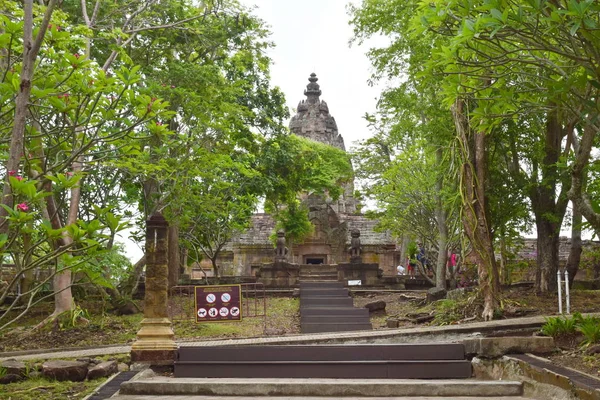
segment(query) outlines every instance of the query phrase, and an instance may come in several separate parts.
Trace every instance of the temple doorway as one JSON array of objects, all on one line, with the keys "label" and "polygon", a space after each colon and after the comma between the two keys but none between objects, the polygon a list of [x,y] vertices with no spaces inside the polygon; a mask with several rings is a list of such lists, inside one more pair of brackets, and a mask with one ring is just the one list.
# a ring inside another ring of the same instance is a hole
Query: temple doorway
[{"label": "temple doorway", "polygon": [[326,256],[316,256],[310,255],[312,256],[304,256],[305,261],[304,264],[318,265],[319,264],[325,264]]}]

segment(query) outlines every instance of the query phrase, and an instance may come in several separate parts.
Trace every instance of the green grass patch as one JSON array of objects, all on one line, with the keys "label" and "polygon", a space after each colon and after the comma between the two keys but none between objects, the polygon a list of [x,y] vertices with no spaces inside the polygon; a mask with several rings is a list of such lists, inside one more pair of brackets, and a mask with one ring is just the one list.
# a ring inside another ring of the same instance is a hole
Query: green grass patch
[{"label": "green grass patch", "polygon": [[106,378],[82,382],[71,382],[69,381],[61,382],[40,377],[38,378],[30,379],[20,382],[3,385],[0,391],[0,400],[45,400],[68,399],[82,399],[94,391],[93,390],[104,382]]}]

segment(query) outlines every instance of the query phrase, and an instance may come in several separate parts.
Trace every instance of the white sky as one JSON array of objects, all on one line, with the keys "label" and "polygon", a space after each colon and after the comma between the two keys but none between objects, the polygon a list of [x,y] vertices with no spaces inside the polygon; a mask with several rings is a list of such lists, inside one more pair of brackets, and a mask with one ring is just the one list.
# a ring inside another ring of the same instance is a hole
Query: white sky
[{"label": "white sky", "polygon": [[271,68],[271,82],[284,92],[292,116],[299,101],[305,98],[303,92],[306,87],[310,73],[316,72],[322,92],[321,99],[327,102],[330,112],[336,120],[340,134],[343,136],[347,150],[352,146],[352,142],[368,137],[369,133],[363,115],[374,112],[376,104],[376,98],[381,91],[381,87],[371,87],[366,83],[370,76],[371,64],[365,54],[367,47],[349,46],[349,41],[352,36],[352,27],[348,25],[349,17],[346,11],[347,0],[240,0],[242,4],[249,7],[257,6],[253,13],[267,22],[272,33],[271,39],[276,47],[268,52],[274,63]]}]

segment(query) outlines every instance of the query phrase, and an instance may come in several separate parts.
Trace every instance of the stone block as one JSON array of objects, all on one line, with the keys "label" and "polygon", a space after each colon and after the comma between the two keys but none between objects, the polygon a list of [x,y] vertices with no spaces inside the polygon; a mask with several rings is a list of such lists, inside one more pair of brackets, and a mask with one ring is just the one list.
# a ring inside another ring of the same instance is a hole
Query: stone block
[{"label": "stone block", "polygon": [[116,360],[111,360],[113,361],[108,361],[100,363],[94,366],[89,369],[87,375],[87,379],[90,380],[99,378],[103,377],[107,377],[118,372],[118,364]]},{"label": "stone block", "polygon": [[386,323],[388,328],[398,328],[399,326],[399,320],[391,318],[389,319],[387,319]]},{"label": "stone block", "polygon": [[449,290],[447,293],[446,298],[452,300],[457,300],[461,298],[467,293],[466,288],[457,288],[459,289]]},{"label": "stone block", "polygon": [[23,376],[16,374],[7,374],[0,377],[0,385],[8,384],[17,382],[21,381],[25,379]]},{"label": "stone block", "polygon": [[385,311],[386,306],[386,302],[382,300],[368,303],[363,307],[368,309],[370,313],[380,311]]},{"label": "stone block", "polygon": [[0,369],[5,371],[6,375],[15,374],[13,375],[26,376],[27,374],[27,368],[25,363],[13,359],[5,360],[0,363]]},{"label": "stone block", "polygon": [[435,287],[433,288],[428,289],[427,294],[427,302],[429,303],[437,301],[446,298],[447,292],[445,289]]},{"label": "stone block", "polygon": [[88,363],[77,361],[52,360],[44,362],[42,366],[42,372],[43,376],[60,381],[84,381],[87,375],[88,369]]},{"label": "stone block", "polygon": [[118,372],[126,372],[130,370],[130,368],[128,364],[124,363],[118,363]]},{"label": "stone block", "polygon": [[509,337],[479,338],[467,339],[463,341],[466,355],[476,355],[483,358],[495,358],[500,357],[506,354],[521,354],[525,353],[540,354],[550,353],[556,350],[553,338],[549,337],[538,337],[531,336],[527,337]]}]

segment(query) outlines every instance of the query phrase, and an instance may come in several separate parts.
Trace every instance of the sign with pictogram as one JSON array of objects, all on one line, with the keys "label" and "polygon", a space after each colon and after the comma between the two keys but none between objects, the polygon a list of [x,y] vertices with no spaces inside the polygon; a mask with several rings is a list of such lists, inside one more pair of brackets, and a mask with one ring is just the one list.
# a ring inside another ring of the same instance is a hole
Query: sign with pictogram
[{"label": "sign with pictogram", "polygon": [[238,321],[242,321],[241,304],[241,285],[215,285],[213,286],[198,286],[194,287],[195,299],[196,322],[213,322]]}]

